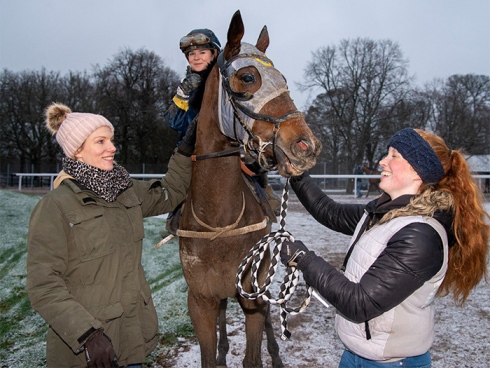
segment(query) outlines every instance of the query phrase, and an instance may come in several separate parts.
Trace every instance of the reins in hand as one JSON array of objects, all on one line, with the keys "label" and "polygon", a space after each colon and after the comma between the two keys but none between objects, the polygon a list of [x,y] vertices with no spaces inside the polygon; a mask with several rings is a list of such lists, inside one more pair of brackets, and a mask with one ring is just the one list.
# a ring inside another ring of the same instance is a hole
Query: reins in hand
[{"label": "reins in hand", "polygon": [[[277,270],[278,265],[280,262],[280,252],[282,244],[285,240],[294,241],[293,237],[289,232],[285,230],[287,210],[289,180],[287,180],[283,190],[281,205],[280,222],[279,220],[280,227],[278,231],[272,232],[264,237],[251,249],[238,268],[236,279],[236,286],[241,296],[250,299],[256,299],[260,297],[269,304],[279,305],[281,310],[280,314],[281,328],[281,340],[289,339],[291,335],[287,328],[287,314],[295,315],[304,311],[308,305],[314,292],[312,287],[307,285],[307,293],[305,298],[299,307],[290,307],[287,305],[295,291],[299,280],[299,272],[296,267],[286,267],[286,273],[280,287],[279,295],[277,299],[269,297],[269,289]],[[264,284],[260,287],[258,279],[258,273],[261,263],[273,241],[275,245],[272,251],[269,269]],[[242,284],[242,280],[244,276],[244,271],[250,263],[251,261],[251,281],[253,292],[249,293],[244,290]]]}]

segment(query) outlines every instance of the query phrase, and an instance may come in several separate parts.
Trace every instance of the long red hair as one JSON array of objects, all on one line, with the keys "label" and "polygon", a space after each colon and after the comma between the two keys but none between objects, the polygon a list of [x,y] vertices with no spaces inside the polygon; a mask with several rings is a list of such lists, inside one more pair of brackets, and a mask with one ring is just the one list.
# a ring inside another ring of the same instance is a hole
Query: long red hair
[{"label": "long red hair", "polygon": [[444,178],[435,185],[434,189],[449,192],[454,198],[454,214],[453,231],[457,242],[450,248],[448,268],[445,278],[438,292],[441,295],[446,295],[452,292],[455,301],[463,305],[471,290],[484,278],[487,282],[487,259],[489,244],[490,225],[486,222],[490,217],[483,207],[484,197],[479,187],[474,180],[461,150],[450,150],[441,137],[425,131],[415,129],[432,147],[442,163],[445,174]]}]

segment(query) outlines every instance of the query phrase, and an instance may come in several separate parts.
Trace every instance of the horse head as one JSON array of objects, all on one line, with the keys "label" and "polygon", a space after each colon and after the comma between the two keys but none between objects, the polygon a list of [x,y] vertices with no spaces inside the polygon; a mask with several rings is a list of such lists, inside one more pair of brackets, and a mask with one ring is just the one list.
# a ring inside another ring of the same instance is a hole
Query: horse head
[{"label": "horse head", "polygon": [[317,156],[321,150],[321,143],[312,133],[305,121],[303,114],[299,112],[290,96],[286,80],[265,53],[269,43],[269,36],[266,26],[262,29],[255,46],[241,41],[245,31],[239,10],[232,18],[227,35],[227,42],[222,53],[217,57],[220,71],[219,122],[221,131],[227,136],[242,143],[246,152],[259,163],[264,170],[276,170],[285,177],[298,175],[315,165]]}]

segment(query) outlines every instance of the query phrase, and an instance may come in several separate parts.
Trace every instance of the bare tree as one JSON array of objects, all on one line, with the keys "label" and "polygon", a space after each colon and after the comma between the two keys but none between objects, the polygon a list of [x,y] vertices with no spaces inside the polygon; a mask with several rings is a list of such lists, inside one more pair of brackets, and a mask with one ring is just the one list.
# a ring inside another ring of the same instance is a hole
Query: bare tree
[{"label": "bare tree", "polygon": [[93,78],[85,72],[82,73],[69,71],[60,81],[61,85],[63,103],[70,107],[72,111],[81,112],[87,112],[92,113],[97,112],[97,103],[95,95],[95,87]]},{"label": "bare tree", "polygon": [[[382,144],[386,143],[393,133],[406,127],[425,129],[430,118],[431,112],[430,102],[426,98],[426,94],[416,89],[405,91],[404,97],[394,106],[390,106],[387,108],[382,108],[379,113],[379,119],[382,123],[383,129],[380,133],[379,139]],[[375,166],[386,152],[386,147],[381,146],[377,156],[374,156],[373,167]]]},{"label": "bare tree", "polygon": [[43,68],[41,71],[27,71],[16,73],[4,70],[0,78],[0,123],[2,156],[20,161],[20,167],[24,170],[30,171],[33,166],[35,171],[39,171],[42,159],[51,159],[50,155],[55,155],[55,151],[51,149],[52,140],[50,134],[45,127],[43,113],[47,105],[54,100],[59,100],[62,94],[60,86],[60,73],[48,72]]},{"label": "bare tree", "polygon": [[176,73],[164,66],[162,59],[154,53],[143,49],[134,52],[128,48],[118,53],[106,67],[96,67],[94,73],[96,84],[98,100],[98,106],[116,127],[116,143],[119,149],[119,160],[124,163],[150,163],[167,162],[176,142],[176,137],[172,130],[163,123],[163,113],[171,100],[178,80]]},{"label": "bare tree", "polygon": [[329,172],[334,173],[341,173],[340,167],[345,166],[345,158],[343,154],[345,151],[342,127],[337,116],[331,107],[330,100],[324,93],[318,95],[309,108],[306,114],[306,118],[313,132],[322,142],[323,148],[318,161],[323,161],[327,163]]},{"label": "bare tree", "polygon": [[[398,44],[388,40],[376,41],[358,38],[353,40],[342,40],[339,46],[324,47],[313,53],[313,58],[305,70],[305,83],[300,85],[303,90],[321,89],[325,97],[315,101],[315,103],[325,103],[331,112],[330,131],[341,136],[342,144],[333,147],[340,146],[341,150],[330,154],[346,158],[346,171],[350,172],[354,166],[366,160],[372,164],[385,148],[379,145],[385,142],[383,138],[393,131],[389,118],[406,99],[409,92],[412,79],[407,72],[408,61],[404,59]],[[328,139],[334,139],[331,135]]]},{"label": "bare tree", "polygon": [[69,72],[66,76],[62,77],[57,72],[37,71],[27,71],[16,73],[5,70],[0,74],[0,151],[2,163],[17,162],[22,171],[39,170],[42,163],[56,163],[62,151],[45,127],[43,110],[52,102],[60,102],[66,104],[74,111],[99,113],[107,117],[116,127],[116,142],[121,153],[122,163],[159,163],[161,167],[153,169],[163,172],[177,140],[177,134],[163,122],[163,112],[167,107],[175,91],[178,80],[176,73],[163,65],[161,58],[150,52],[143,50],[135,52],[124,50],[113,59],[106,68],[95,68],[95,74]]},{"label": "bare tree", "polygon": [[436,79],[426,86],[426,97],[432,106],[429,128],[442,136],[448,145],[453,148],[462,148],[472,154],[481,154],[489,152],[490,140],[490,77],[482,75],[466,74],[468,75],[453,75],[446,80]]}]

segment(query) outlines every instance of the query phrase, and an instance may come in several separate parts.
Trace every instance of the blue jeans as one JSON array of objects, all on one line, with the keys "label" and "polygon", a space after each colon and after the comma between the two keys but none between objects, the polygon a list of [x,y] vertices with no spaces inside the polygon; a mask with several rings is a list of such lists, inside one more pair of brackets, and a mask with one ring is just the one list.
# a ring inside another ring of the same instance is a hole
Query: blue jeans
[{"label": "blue jeans", "polygon": [[359,198],[362,196],[361,189],[361,181],[356,181],[356,197]]},{"label": "blue jeans", "polygon": [[361,357],[347,350],[345,350],[342,356],[339,364],[339,368],[381,368],[392,367],[415,368],[431,368],[431,357],[429,352],[418,356],[408,357],[398,361],[387,363],[380,362],[367,359]]}]

